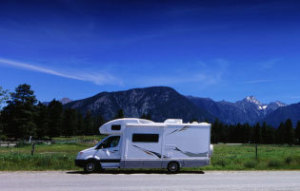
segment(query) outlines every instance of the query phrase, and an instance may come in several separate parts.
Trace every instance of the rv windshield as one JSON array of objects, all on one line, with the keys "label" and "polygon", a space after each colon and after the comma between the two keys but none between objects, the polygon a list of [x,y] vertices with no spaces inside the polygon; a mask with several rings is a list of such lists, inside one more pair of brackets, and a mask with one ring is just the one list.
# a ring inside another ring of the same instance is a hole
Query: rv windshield
[{"label": "rv windshield", "polygon": [[120,138],[120,136],[112,136],[108,138],[102,141],[101,141],[99,145],[97,145],[97,149],[107,148],[116,147],[118,145]]}]

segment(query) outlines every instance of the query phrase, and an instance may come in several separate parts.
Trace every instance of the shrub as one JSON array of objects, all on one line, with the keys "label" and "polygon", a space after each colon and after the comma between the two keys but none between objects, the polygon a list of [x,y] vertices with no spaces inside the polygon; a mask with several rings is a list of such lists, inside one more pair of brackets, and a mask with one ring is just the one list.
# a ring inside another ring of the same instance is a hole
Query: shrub
[{"label": "shrub", "polygon": [[286,165],[287,164],[290,164],[292,161],[292,157],[288,156],[290,157],[286,157],[285,160]]},{"label": "shrub", "polygon": [[226,166],[226,163],[224,159],[221,159],[217,160],[215,163],[214,161],[214,165],[216,165],[224,167]]},{"label": "shrub", "polygon": [[249,160],[251,161],[246,161],[244,164],[245,167],[248,168],[255,168],[257,164],[257,162],[253,160]]},{"label": "shrub", "polygon": [[280,167],[281,164],[280,161],[273,159],[274,160],[270,160],[268,163],[268,166],[271,167]]},{"label": "shrub", "polygon": [[0,135],[0,140],[3,141],[7,140],[7,136],[5,135]]}]

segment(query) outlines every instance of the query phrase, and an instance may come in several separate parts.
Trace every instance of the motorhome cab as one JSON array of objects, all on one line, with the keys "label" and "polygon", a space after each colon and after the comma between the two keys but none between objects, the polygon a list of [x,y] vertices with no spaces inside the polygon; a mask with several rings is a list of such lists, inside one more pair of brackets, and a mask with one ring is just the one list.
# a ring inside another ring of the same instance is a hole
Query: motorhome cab
[{"label": "motorhome cab", "polygon": [[209,164],[213,148],[210,142],[210,131],[211,125],[208,123],[182,123],[182,119],[169,119],[162,123],[157,123],[148,120],[132,118],[125,118],[111,121],[103,125],[99,129],[100,133],[109,135],[93,147],[87,149],[79,152],[75,161],[76,165],[84,168],[85,171],[90,172],[102,169],[117,168],[164,168],[171,172],[176,172],[183,167],[197,167]]}]

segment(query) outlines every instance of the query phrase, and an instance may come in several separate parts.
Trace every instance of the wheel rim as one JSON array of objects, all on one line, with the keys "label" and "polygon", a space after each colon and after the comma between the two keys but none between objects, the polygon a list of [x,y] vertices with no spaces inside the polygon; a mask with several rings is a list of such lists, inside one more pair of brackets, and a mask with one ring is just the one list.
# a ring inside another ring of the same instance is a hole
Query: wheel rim
[{"label": "wheel rim", "polygon": [[94,171],[95,167],[95,164],[93,163],[88,163],[87,166],[86,170],[87,169],[89,171]]},{"label": "wheel rim", "polygon": [[177,171],[178,167],[176,166],[179,166],[175,163],[171,163],[169,167],[169,169],[172,173],[173,172]]}]

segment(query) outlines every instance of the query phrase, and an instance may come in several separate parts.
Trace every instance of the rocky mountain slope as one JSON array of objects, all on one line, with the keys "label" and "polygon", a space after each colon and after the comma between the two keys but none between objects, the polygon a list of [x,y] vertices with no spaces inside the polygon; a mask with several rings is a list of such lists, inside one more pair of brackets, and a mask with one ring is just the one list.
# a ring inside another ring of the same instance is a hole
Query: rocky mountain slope
[{"label": "rocky mountain slope", "polygon": [[150,114],[154,121],[163,121],[168,118],[181,118],[185,121],[189,121],[193,119],[202,120],[208,119],[213,121],[214,117],[205,111],[200,108],[196,106],[188,99],[184,96],[180,94],[173,89],[168,87],[150,87],[148,88],[141,88],[133,89],[125,91],[113,92],[103,92],[89,98],[81,100],[71,102],[65,105],[65,107],[76,109],[85,114],[88,111],[95,115],[101,115],[108,120],[113,118],[116,114],[118,110],[123,109],[124,113],[126,117],[139,117],[143,114]]},{"label": "rocky mountain slope", "polygon": [[272,102],[269,104],[263,104],[254,97],[253,96],[249,96],[240,101],[234,102],[236,103],[228,102],[224,101],[216,102],[208,98],[203,98],[193,97],[189,96],[188,98],[196,105],[210,113],[214,116],[220,120],[225,123],[231,124],[242,123],[248,123],[253,124],[259,121],[261,121],[269,114],[281,107],[285,107],[285,104],[278,102]]},{"label": "rocky mountain slope", "polygon": [[95,116],[100,115],[107,120],[113,119],[119,109],[123,109],[124,113],[126,117],[139,117],[145,114],[151,114],[152,119],[155,121],[163,121],[168,118],[181,118],[185,121],[196,120],[207,120],[212,121],[217,118],[221,121],[227,124],[246,123],[253,124],[264,121],[276,127],[278,126],[280,122],[284,121],[288,118],[291,118],[294,123],[300,119],[300,104],[285,105],[284,103],[278,101],[267,104],[262,103],[252,96],[248,96],[242,100],[235,102],[219,101],[215,101],[209,98],[204,98],[188,96],[183,96],[173,89],[168,87],[150,87],[148,88],[138,88],[125,91],[111,92],[103,92],[91,97],[81,100],[73,101],[65,104],[64,107],[76,109],[83,113],[90,112]]},{"label": "rocky mountain slope", "polygon": [[298,104],[293,104],[283,107],[281,107],[274,111],[268,114],[264,119],[267,123],[275,127],[278,127],[280,123],[280,122],[284,122],[288,119],[291,119],[294,127],[295,127],[298,121],[300,121],[300,103],[296,103]]}]

